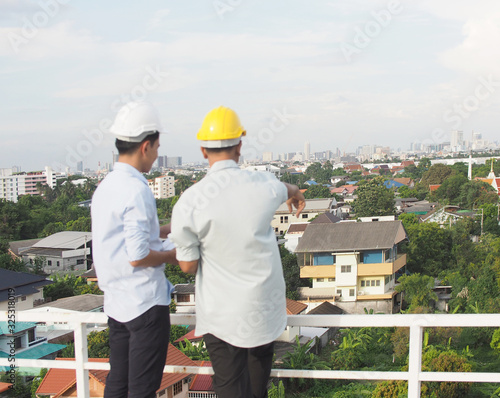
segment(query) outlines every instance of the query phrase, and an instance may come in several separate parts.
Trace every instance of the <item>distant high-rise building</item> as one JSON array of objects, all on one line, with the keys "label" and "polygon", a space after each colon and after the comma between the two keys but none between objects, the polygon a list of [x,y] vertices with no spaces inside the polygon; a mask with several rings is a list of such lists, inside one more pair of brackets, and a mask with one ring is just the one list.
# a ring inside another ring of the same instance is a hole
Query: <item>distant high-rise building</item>
[{"label": "distant high-rise building", "polygon": [[83,171],[83,161],[79,161],[78,163],[77,161],[77,172],[78,172],[82,173]]},{"label": "distant high-rise building", "polygon": [[310,159],[310,145],[309,141],[306,141],[304,145],[304,160],[306,161]]},{"label": "distant high-rise building", "polygon": [[157,158],[158,163],[158,167],[161,168],[165,167],[166,165],[166,158],[168,157],[164,156],[158,156],[158,160]]},{"label": "distant high-rise building", "polygon": [[273,159],[273,153],[271,152],[263,152],[263,162],[271,162]]},{"label": "distant high-rise building", "polygon": [[182,157],[168,157],[167,155],[166,160],[166,167],[170,167],[181,166],[182,164]]},{"label": "distant high-rise building", "polygon": [[462,148],[464,145],[463,131],[456,130],[452,130],[454,131],[451,131],[451,137],[450,141],[451,145],[451,150],[454,151],[462,150]]}]

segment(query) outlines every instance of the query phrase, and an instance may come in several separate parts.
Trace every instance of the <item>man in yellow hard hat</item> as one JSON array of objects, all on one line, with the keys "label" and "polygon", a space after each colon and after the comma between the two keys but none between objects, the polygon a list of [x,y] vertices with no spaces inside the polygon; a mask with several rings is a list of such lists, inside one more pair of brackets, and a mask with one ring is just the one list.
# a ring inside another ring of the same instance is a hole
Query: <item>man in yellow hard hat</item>
[{"label": "man in yellow hard hat", "polygon": [[285,282],[276,237],[270,224],[278,207],[286,201],[290,209],[295,206],[299,215],[305,206],[305,199],[297,186],[281,183],[272,173],[241,170],[237,164],[242,146],[241,137],[246,134],[236,113],[229,108],[218,107],[207,114],[197,137],[200,142],[203,156],[208,160],[210,168],[205,178],[185,191],[173,209],[171,237],[177,248],[177,258],[183,272],[196,273],[196,334],[204,337],[214,370],[214,388],[219,398],[267,397],[267,385],[271,368],[274,349],[273,342],[286,328],[286,318]]},{"label": "man in yellow hard hat", "polygon": [[155,199],[143,174],[149,172],[158,154],[159,136],[162,128],[155,108],[149,102],[131,102],[121,108],[110,131],[115,136],[119,157],[112,172],[102,181],[93,196],[91,209],[92,213],[93,255],[99,286],[104,293],[104,311],[109,317],[108,322],[110,333],[110,363],[111,369],[106,381],[104,398],[154,398],[161,383],[168,348],[170,328],[169,306],[173,287],[164,274],[164,263],[176,263],[175,250],[168,250],[159,238],[166,238],[170,231],[170,225],[160,227],[158,219]]}]

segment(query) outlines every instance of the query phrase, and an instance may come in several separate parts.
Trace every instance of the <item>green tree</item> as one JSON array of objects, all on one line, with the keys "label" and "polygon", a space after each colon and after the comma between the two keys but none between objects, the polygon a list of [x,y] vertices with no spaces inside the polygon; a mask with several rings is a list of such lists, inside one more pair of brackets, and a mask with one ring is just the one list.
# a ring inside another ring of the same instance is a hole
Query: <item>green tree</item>
[{"label": "green tree", "polygon": [[271,386],[268,391],[268,398],[285,398],[285,389],[282,381],[280,380],[278,384],[274,386],[274,383],[271,383]]},{"label": "green tree", "polygon": [[357,217],[383,216],[395,214],[394,199],[393,191],[384,186],[384,180],[380,177],[367,181],[362,181],[356,191],[357,199],[355,199],[352,205],[353,206],[353,210]]},{"label": "green tree", "polygon": [[468,179],[464,175],[460,174],[453,174],[446,178],[443,182],[439,188],[432,194],[432,199],[436,199],[446,204],[458,204],[462,191],[462,186],[467,183]]},{"label": "green tree", "polygon": [[204,342],[202,338],[199,343],[195,344],[188,340],[184,338],[184,343],[179,341],[179,350],[184,354],[190,358],[190,359],[199,361],[210,360],[209,355]]},{"label": "green tree", "polygon": [[[88,354],[89,358],[109,358],[110,349],[109,346],[109,330],[107,327],[105,330],[99,331],[93,331],[89,333],[87,337],[88,349]],[[64,358],[75,358],[75,351],[74,344],[75,343],[71,342],[60,352],[59,357]]]},{"label": "green tree", "polygon": [[175,193],[180,196],[186,189],[190,187],[193,183],[190,178],[184,175],[177,175],[176,178],[177,179],[174,185],[175,189]]},{"label": "green tree", "polygon": [[[330,369],[327,363],[309,351],[310,351],[314,339],[301,346],[298,335],[296,337],[296,343],[293,350],[286,353],[283,359],[283,367],[286,369],[309,370],[328,370]],[[292,391],[306,391],[314,382],[315,380],[299,378],[290,378],[290,384]]]},{"label": "green tree", "polygon": [[422,273],[427,275],[436,276],[442,271],[449,268],[451,259],[452,240],[450,230],[441,228],[437,223],[421,223],[416,225],[408,225],[407,230],[409,238],[409,243],[403,248],[407,254],[407,267],[410,272],[415,272]]},{"label": "green tree", "polygon": [[427,186],[433,184],[441,184],[449,177],[456,174],[457,172],[449,166],[443,164],[439,164],[432,165],[423,175],[421,180],[421,184],[423,184]]},{"label": "green tree", "polygon": [[43,368],[40,371],[39,375],[37,376],[32,380],[30,388],[31,392],[31,397],[33,398],[37,398],[36,396],[36,392],[43,379],[47,373],[49,369]]},{"label": "green tree", "polygon": [[165,269],[165,275],[167,278],[173,285],[190,283],[194,283],[195,279],[195,275],[187,274],[182,271],[178,265],[166,264]]},{"label": "green tree", "polygon": [[295,300],[299,299],[298,289],[300,285],[300,269],[298,265],[297,258],[295,254],[289,252],[283,245],[279,246],[281,260],[283,268],[284,279],[286,286],[286,297],[290,299]]},{"label": "green tree", "polygon": [[434,285],[434,278],[426,275],[421,275],[418,273],[410,275],[402,275],[399,279],[399,284],[394,288],[398,292],[404,292],[404,299],[406,303],[408,303],[410,309],[418,307],[430,307],[432,301],[437,301],[437,294],[433,291]]},{"label": "green tree", "polygon": [[173,344],[175,341],[183,336],[188,333],[188,329],[190,329],[186,326],[178,325],[173,325],[172,323],[170,330],[170,336],[169,341]]},{"label": "green tree", "polygon": [[328,198],[332,197],[332,195],[329,188],[325,186],[321,185],[313,185],[309,186],[303,196],[307,199],[324,198]]},{"label": "green tree", "polygon": [[407,229],[411,226],[417,225],[419,224],[419,220],[417,216],[413,213],[402,213],[398,216],[398,220],[402,221],[404,227]]},{"label": "green tree", "polygon": [[500,355],[500,328],[497,328],[493,334],[490,344],[490,346],[494,351],[497,355]]}]

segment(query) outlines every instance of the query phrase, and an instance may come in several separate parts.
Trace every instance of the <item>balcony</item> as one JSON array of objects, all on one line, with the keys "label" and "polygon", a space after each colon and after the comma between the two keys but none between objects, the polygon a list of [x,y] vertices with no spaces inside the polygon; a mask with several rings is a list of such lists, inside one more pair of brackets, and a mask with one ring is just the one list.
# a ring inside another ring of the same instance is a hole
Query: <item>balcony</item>
[{"label": "balcony", "polygon": [[[500,327],[500,314],[407,314],[403,315],[298,315],[288,316],[288,326],[331,327],[347,328],[352,327],[405,327],[410,329],[409,350],[409,371],[386,371],[299,370],[272,369],[271,377],[291,378],[289,377],[332,379],[363,380],[408,380],[408,398],[420,398],[421,382],[452,382],[497,383],[500,379],[500,373],[422,372],[422,352],[424,328],[437,327]],[[77,378],[77,398],[89,398],[89,382],[88,369],[109,370],[109,363],[89,362],[86,344],[86,324],[106,324],[107,316],[103,313],[41,313],[20,311],[15,313],[15,322],[65,322],[73,326],[75,341],[75,361],[32,360],[28,359],[15,359],[16,367],[54,368],[75,369]],[[206,367],[165,366],[164,371],[170,373],[213,374],[213,369]],[[171,316],[171,324],[195,324],[195,315],[184,315],[176,314]],[[10,366],[9,358],[0,358],[0,366]],[[7,312],[0,312],[0,321],[8,321]]]},{"label": "balcony", "polygon": [[[396,258],[394,262],[376,263],[358,263],[357,266],[358,271],[357,276],[361,277],[387,275],[392,275],[406,264],[406,254],[399,254]],[[331,265],[308,265],[300,267],[300,278],[332,278],[336,276],[336,264]]]}]

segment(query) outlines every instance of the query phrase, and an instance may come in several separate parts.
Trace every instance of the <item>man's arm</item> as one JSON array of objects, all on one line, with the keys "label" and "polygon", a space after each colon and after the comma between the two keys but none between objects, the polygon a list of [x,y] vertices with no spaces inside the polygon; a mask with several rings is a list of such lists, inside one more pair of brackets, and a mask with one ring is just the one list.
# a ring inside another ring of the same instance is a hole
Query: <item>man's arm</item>
[{"label": "man's arm", "polygon": [[160,238],[164,239],[168,238],[167,237],[171,232],[171,223],[169,223],[160,227]]},{"label": "man's arm", "polygon": [[297,210],[296,217],[299,217],[306,204],[304,195],[299,190],[298,186],[286,183],[282,183],[286,186],[288,194],[288,200],[286,201],[289,211],[292,212],[292,204]]},{"label": "man's arm", "polygon": [[193,261],[179,261],[179,265],[181,269],[184,273],[192,274],[196,274],[198,267],[199,260],[195,260]]},{"label": "man's arm", "polygon": [[168,251],[162,251],[150,250],[149,254],[145,257],[139,260],[134,261],[130,261],[130,264],[134,267],[153,267],[158,266],[164,263],[174,264],[175,265],[179,264],[176,258],[176,250],[175,249]]}]

